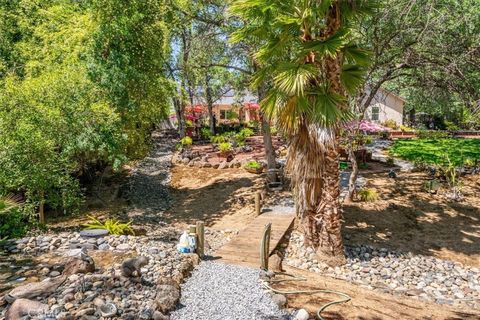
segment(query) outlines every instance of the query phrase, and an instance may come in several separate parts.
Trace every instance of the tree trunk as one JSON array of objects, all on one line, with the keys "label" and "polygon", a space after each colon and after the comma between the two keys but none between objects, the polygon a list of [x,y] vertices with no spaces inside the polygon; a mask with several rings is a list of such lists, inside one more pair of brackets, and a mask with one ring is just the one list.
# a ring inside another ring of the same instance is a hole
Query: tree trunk
[{"label": "tree trunk", "polygon": [[45,224],[46,222],[44,210],[44,205],[45,201],[44,196],[44,191],[40,191],[40,195],[39,210],[39,220],[40,224]]},{"label": "tree trunk", "polygon": [[[272,140],[270,124],[266,116],[262,111],[261,117],[261,121],[263,140],[265,149],[265,153],[267,161],[267,170],[272,170],[276,169],[276,160],[275,153]],[[278,177],[275,172],[267,171],[267,178],[269,182],[278,182]],[[265,90],[262,85],[257,89],[258,96],[258,100],[261,101],[265,98]]]},{"label": "tree trunk", "polygon": [[287,163],[287,167],[292,176],[292,182],[297,208],[297,213],[301,221],[305,237],[305,245],[315,248],[320,261],[333,265],[339,265],[345,262],[341,232],[341,213],[339,197],[340,193],[339,178],[339,156],[336,147],[336,137],[335,130],[320,127],[315,124],[308,124],[304,122],[301,127],[298,134],[292,138]]},{"label": "tree trunk", "polygon": [[207,106],[209,117],[209,125],[210,131],[212,135],[215,135],[215,125],[213,117],[214,117],[213,110],[213,101],[212,90],[210,86],[209,79],[208,75],[206,75],[205,84],[206,89],[205,94],[206,92],[206,98]]},{"label": "tree trunk", "polygon": [[173,100],[177,118],[178,131],[181,138],[185,137],[185,123],[184,114],[181,101],[177,98],[174,98]]},{"label": "tree trunk", "polygon": [[352,165],[352,170],[351,174],[349,178],[348,193],[346,198],[346,202],[352,202],[356,193],[356,183],[358,176],[359,171],[358,164],[353,147],[353,143],[351,140],[348,145],[348,156],[350,161]]}]

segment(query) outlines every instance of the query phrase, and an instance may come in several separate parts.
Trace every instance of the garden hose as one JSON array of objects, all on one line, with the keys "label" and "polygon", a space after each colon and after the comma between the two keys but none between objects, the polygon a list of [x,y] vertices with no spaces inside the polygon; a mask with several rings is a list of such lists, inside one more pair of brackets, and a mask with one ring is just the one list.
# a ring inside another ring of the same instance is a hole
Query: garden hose
[{"label": "garden hose", "polygon": [[333,301],[321,306],[318,310],[316,314],[319,320],[326,320],[320,315],[324,310],[333,305],[338,304],[345,303],[351,300],[351,297],[345,293],[333,290],[324,289],[304,290],[295,290],[291,291],[287,290],[280,290],[272,288],[269,284],[272,283],[277,283],[291,281],[306,281],[307,279],[303,277],[299,277],[292,274],[282,272],[278,273],[276,271],[275,275],[282,275],[287,276],[292,278],[290,279],[271,279],[264,282],[263,285],[269,290],[275,293],[287,295],[290,294],[307,294],[326,293],[335,294],[342,297],[344,299]]},{"label": "garden hose", "polygon": [[[299,290],[287,291],[275,289],[270,286],[270,283],[277,283],[291,281],[304,281],[308,280],[304,277],[300,277],[292,274],[281,272],[275,272],[274,275],[281,275],[286,276],[291,278],[289,279],[270,279],[263,282],[264,287],[272,292],[285,295],[290,294],[307,294],[326,293],[335,294],[339,296],[343,297],[343,299],[333,301],[321,306],[317,312],[317,316],[319,320],[326,320],[320,315],[324,310],[333,305],[338,304],[345,303],[351,300],[351,297],[345,293],[333,290],[324,289],[304,290]],[[261,239],[260,254],[261,268],[268,271],[268,264],[269,248],[271,228],[271,222],[265,226],[263,235]]]}]

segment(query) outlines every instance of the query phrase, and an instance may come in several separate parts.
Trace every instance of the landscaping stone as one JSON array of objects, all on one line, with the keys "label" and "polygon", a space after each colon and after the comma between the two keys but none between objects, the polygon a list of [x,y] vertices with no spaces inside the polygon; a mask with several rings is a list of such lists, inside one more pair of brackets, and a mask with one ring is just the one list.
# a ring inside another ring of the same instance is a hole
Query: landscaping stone
[{"label": "landscaping stone", "polygon": [[289,245],[285,252],[286,256],[284,260],[286,264],[365,286],[378,291],[410,296],[422,300],[440,303],[463,305],[472,308],[479,308],[474,304],[480,297],[480,291],[476,289],[480,284],[480,273],[478,269],[462,265],[456,262],[442,260],[431,256],[417,255],[392,251],[385,248],[375,248],[371,246],[346,246],[345,252],[347,259],[347,263],[341,267],[331,268],[317,260],[312,248],[303,248],[303,235],[295,231],[291,235]]}]

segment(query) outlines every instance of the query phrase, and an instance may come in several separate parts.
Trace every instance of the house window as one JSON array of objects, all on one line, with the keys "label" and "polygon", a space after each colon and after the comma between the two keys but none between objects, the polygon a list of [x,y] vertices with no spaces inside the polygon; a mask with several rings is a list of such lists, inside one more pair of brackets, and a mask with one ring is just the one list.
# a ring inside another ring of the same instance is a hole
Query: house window
[{"label": "house window", "polygon": [[228,118],[228,110],[220,110],[220,119],[223,120],[227,120]]},{"label": "house window", "polygon": [[379,119],[379,115],[380,111],[379,107],[373,106],[372,109],[371,120],[374,121],[378,121]]}]

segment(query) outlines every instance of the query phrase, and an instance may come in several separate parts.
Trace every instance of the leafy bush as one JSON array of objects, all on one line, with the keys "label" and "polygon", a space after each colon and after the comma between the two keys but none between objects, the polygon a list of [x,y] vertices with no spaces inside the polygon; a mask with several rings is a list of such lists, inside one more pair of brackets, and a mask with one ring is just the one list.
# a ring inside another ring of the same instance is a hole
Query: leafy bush
[{"label": "leafy bush", "polygon": [[218,147],[219,147],[219,151],[223,153],[226,152],[231,151],[232,149],[232,144],[228,142],[223,142],[225,143],[220,143]]},{"label": "leafy bush", "polygon": [[476,161],[474,159],[470,158],[466,158],[465,160],[464,158],[463,164],[464,166],[469,167],[474,167],[476,163]]},{"label": "leafy bush", "polygon": [[403,132],[412,132],[416,131],[414,129],[404,125],[400,125],[400,130]]},{"label": "leafy bush", "polygon": [[365,144],[372,144],[373,142],[373,138],[371,136],[367,135],[366,134],[363,138],[364,145]]},{"label": "leafy bush", "polygon": [[215,144],[219,144],[227,142],[226,141],[226,137],[223,135],[216,135],[212,137],[211,136],[211,140],[210,138],[211,143]]},{"label": "leafy bush", "polygon": [[398,126],[395,120],[391,119],[388,119],[383,122],[383,126],[388,127],[386,128],[390,128],[394,130],[398,128]]},{"label": "leafy bush", "polygon": [[445,120],[444,122],[445,126],[448,131],[456,131],[460,129],[458,125],[451,121]]},{"label": "leafy bush", "polygon": [[239,135],[244,137],[246,138],[254,135],[254,131],[252,129],[248,128],[243,128],[243,130],[242,128],[238,134],[239,134]]},{"label": "leafy bush", "polygon": [[373,202],[378,200],[379,199],[379,195],[377,191],[375,189],[365,188],[360,188],[362,189],[358,190],[357,195],[360,200],[364,202]]},{"label": "leafy bush", "polygon": [[210,130],[210,128],[206,127],[202,127],[200,131],[200,135],[202,139],[209,140],[211,139],[213,135],[212,134]]},{"label": "leafy bush", "polygon": [[121,235],[130,234],[134,235],[134,231],[131,227],[132,221],[126,223],[122,223],[115,219],[110,218],[102,222],[91,216],[87,216],[91,219],[86,225],[85,223],[86,230],[97,229],[101,229],[106,230],[112,235]]},{"label": "leafy bush", "polygon": [[417,138],[422,139],[445,139],[451,137],[451,135],[450,133],[445,131],[427,130],[421,130],[417,131]]},{"label": "leafy bush", "polygon": [[185,136],[185,137],[181,139],[181,142],[180,140],[182,146],[185,147],[190,147],[193,143],[193,141],[191,137],[187,136]]},{"label": "leafy bush", "polygon": [[254,160],[247,162],[244,167],[248,169],[253,169],[255,170],[260,169],[262,168],[262,164]]},{"label": "leafy bush", "polygon": [[13,197],[2,197],[0,200],[0,240],[8,238],[16,238],[21,237],[26,234],[27,228],[27,223],[28,219],[23,213],[21,209],[22,205]]}]

